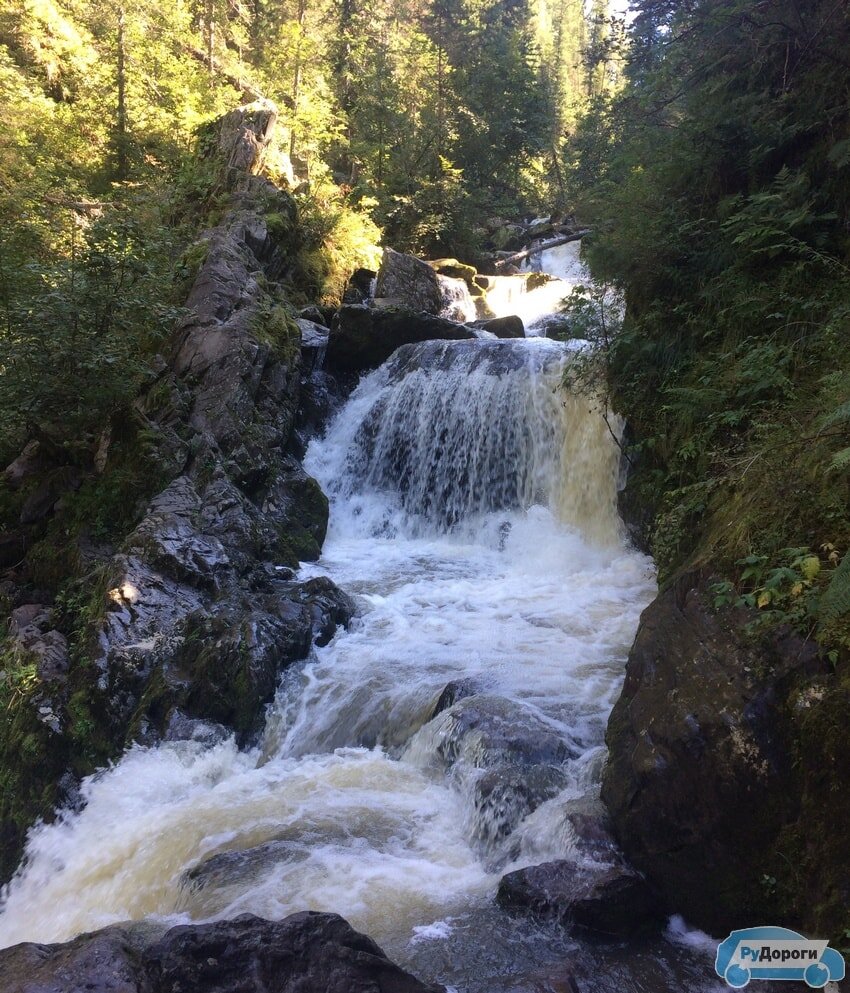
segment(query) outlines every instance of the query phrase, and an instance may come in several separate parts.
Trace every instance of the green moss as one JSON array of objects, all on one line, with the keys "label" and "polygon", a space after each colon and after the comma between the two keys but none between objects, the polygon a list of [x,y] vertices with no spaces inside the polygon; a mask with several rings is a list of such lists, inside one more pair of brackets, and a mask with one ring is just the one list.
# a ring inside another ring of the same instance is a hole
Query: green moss
[{"label": "green moss", "polygon": [[184,301],[191,289],[201,269],[208,258],[209,250],[209,242],[205,240],[199,240],[188,246],[182,253],[175,266],[175,297],[180,302]]}]

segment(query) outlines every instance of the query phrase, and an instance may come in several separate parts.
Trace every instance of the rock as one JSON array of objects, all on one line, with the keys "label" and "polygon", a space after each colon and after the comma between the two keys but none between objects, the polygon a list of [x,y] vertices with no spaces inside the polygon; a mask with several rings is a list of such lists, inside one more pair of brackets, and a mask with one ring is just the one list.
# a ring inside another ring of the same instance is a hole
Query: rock
[{"label": "rock", "polygon": [[39,474],[45,467],[48,461],[44,455],[42,443],[37,440],[32,440],[24,448],[14,461],[7,466],[3,473],[3,480],[11,490],[16,491],[20,489],[26,481]]},{"label": "rock", "polygon": [[314,561],[319,558],[327,530],[329,514],[329,502],[316,480],[309,476],[295,459],[289,458],[282,462],[274,479],[265,491],[262,511],[279,529],[279,548],[287,564],[296,565],[301,561]]},{"label": "rock", "polygon": [[0,569],[8,568],[19,564],[24,558],[26,547],[25,537],[22,533],[14,531],[8,531],[4,532],[0,532]]},{"label": "rock", "polygon": [[282,839],[269,841],[247,849],[222,852],[209,857],[185,873],[183,884],[195,890],[216,889],[237,884],[244,885],[269,871],[272,866],[282,863],[304,861],[309,856],[307,844]]},{"label": "rock", "polygon": [[498,338],[525,338],[525,328],[522,319],[517,316],[512,315],[491,319],[474,321],[472,326],[479,328],[493,334]]},{"label": "rock", "polygon": [[36,524],[45,518],[52,512],[57,501],[65,494],[78,490],[82,482],[82,478],[79,472],[73,467],[66,466],[54,470],[41,480],[35,488],[29,494],[24,502],[20,512],[20,525],[27,526]]},{"label": "rock", "polygon": [[460,700],[478,693],[479,689],[472,679],[468,679],[450,681],[440,693],[428,719],[432,720]]},{"label": "rock", "polygon": [[[417,314],[393,309],[377,310],[362,306],[344,306],[339,310],[330,334],[325,366],[332,372],[358,373],[381,366],[400,346],[431,340],[467,340],[475,338],[475,332],[464,325],[426,314]],[[435,278],[434,271],[427,267]]]},{"label": "rock", "polygon": [[0,987],[6,993],[151,993],[139,940],[129,927],[115,926],[76,938],[68,943],[49,945],[22,943],[0,951]]},{"label": "rock", "polygon": [[358,268],[353,273],[349,280],[349,286],[357,290],[363,295],[364,299],[370,297],[373,282],[377,277],[377,273],[373,270],[365,268]]},{"label": "rock", "polygon": [[493,768],[499,766],[513,766],[558,765],[577,754],[574,746],[526,706],[497,696],[473,695],[460,700],[436,718],[432,725],[437,754],[449,767],[459,760],[477,768]]},{"label": "rock", "polygon": [[125,550],[129,555],[137,554],[156,570],[171,578],[202,590],[217,591],[232,567],[224,546],[215,536],[203,533],[195,524],[201,513],[201,499],[187,476],[181,476],[162,491],[151,503],[143,520],[125,542]]},{"label": "rock", "polygon": [[299,318],[304,319],[312,323],[328,328],[330,324],[329,320],[323,309],[316,305],[310,305],[298,310]]},{"label": "rock", "polygon": [[549,765],[519,766],[501,767],[489,770],[476,780],[473,790],[473,801],[475,809],[476,839],[488,847],[493,847],[505,839],[516,828],[518,824],[543,803],[553,798],[567,786],[567,776],[561,768]]},{"label": "rock", "polygon": [[62,678],[69,668],[68,642],[65,636],[54,628],[53,611],[43,604],[27,604],[19,607],[12,612],[9,630],[10,637],[21,649],[38,660],[38,673],[41,680],[50,681]]},{"label": "rock", "polygon": [[663,904],[638,872],[624,866],[610,867],[598,872],[589,872],[568,861],[553,861],[508,873],[500,880],[497,896],[498,903],[505,908],[526,910],[544,916],[557,918],[566,925],[591,930],[599,937],[622,938],[657,929],[663,919]]},{"label": "rock", "polygon": [[380,268],[378,272],[375,293],[375,298],[389,298],[398,306],[412,311],[435,315],[439,314],[443,304],[442,293],[436,271],[427,263],[417,258],[397,252],[385,247]]},{"label": "rock", "polygon": [[613,864],[622,864],[622,855],[617,847],[607,809],[600,800],[591,796],[568,799],[560,805],[561,813],[565,825],[578,853],[582,858],[595,862]]},{"label": "rock", "polygon": [[465,281],[471,292],[474,288],[479,289],[475,282],[477,271],[473,266],[462,263],[455,259],[440,259],[427,262],[438,274],[454,279]]},{"label": "rock", "polygon": [[[156,993],[248,993],[253,988],[268,993],[424,993],[438,988],[427,987],[392,963],[372,940],[355,931],[338,915],[306,912],[293,915],[278,923],[244,915],[233,920],[204,925],[174,928],[146,952],[146,966]],[[253,980],[251,988],[245,985],[249,975]]]},{"label": "rock", "polygon": [[269,100],[261,99],[242,106],[226,114],[208,128],[215,136],[215,146],[207,151],[208,157],[212,156],[223,165],[225,179],[230,186],[236,185],[243,176],[259,174],[273,136],[278,114],[277,106]]},{"label": "rock", "polygon": [[190,614],[176,631],[176,642],[158,653],[160,664],[156,675],[150,677],[136,716],[148,738],[155,740],[170,731],[175,710],[189,718],[217,724],[236,732],[243,743],[261,728],[265,705],[273,699],[283,669],[306,657],[313,643],[326,644],[339,626],[347,625],[355,610],[353,601],[325,577],[302,582],[273,582],[267,595],[254,594],[251,601],[226,604],[209,613],[205,610]]},{"label": "rock", "polygon": [[56,945],[20,944],[0,952],[0,987],[6,993],[438,993],[443,987],[426,986],[391,962],[371,939],[355,931],[338,915],[304,912],[274,923],[249,915],[210,924],[179,926],[164,933],[143,925],[118,925]]},{"label": "rock", "polygon": [[372,288],[377,276],[375,271],[364,268],[359,268],[354,271],[347,284],[343,297],[343,304],[356,303],[363,303],[368,301],[372,294]]},{"label": "rock", "polygon": [[[764,638],[747,638],[746,628],[753,615],[745,611],[714,612],[692,576],[660,594],[644,612],[628,662],[622,694],[611,714],[607,734],[609,754],[601,795],[611,814],[616,836],[626,855],[691,923],[717,935],[756,919],[783,920],[782,886],[764,887],[763,877],[788,875],[787,889],[794,911],[818,900],[800,898],[798,887],[819,891],[822,909],[834,898],[838,924],[842,892],[850,892],[846,858],[837,871],[825,846],[811,855],[793,847],[794,830],[819,838],[810,822],[796,825],[807,790],[823,780],[804,766],[821,765],[822,731],[815,746],[802,753],[794,747],[799,725],[814,719],[826,699],[825,670],[815,646],[780,630]],[[791,704],[808,695],[809,705],[800,711]],[[803,864],[808,880],[801,882]]]}]

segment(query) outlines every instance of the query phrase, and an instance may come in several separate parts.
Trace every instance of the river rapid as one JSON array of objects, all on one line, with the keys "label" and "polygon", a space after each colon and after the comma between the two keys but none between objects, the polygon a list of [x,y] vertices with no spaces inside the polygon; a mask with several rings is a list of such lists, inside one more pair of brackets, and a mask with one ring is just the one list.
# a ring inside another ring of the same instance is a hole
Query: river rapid
[{"label": "river rapid", "polygon": [[[610,428],[593,399],[566,394],[561,381],[576,349],[538,336],[514,341],[433,342],[401,349],[380,369],[366,376],[304,460],[331,499],[330,529],[320,562],[302,567],[301,576],[327,575],[356,598],[360,613],[350,628],[285,675],[257,747],[240,751],[232,740],[182,742],[131,750],[116,766],[86,781],[84,810],[30,832],[27,866],[9,885],[0,919],[0,947],[24,940],[57,941],[128,918],[170,924],[223,918],[246,912],[277,919],[303,909],[338,912],[375,939],[399,964],[461,992],[555,990],[568,970],[581,990],[714,990],[710,942],[673,920],[665,936],[637,943],[595,944],[498,909],[493,898],[503,872],[555,858],[582,858],[564,811],[597,802],[607,717],[622,685],[624,663],[643,608],[656,592],[652,561],[628,546],[615,508],[621,457]],[[507,793],[500,804],[482,802],[481,782],[495,760],[485,735],[457,738],[456,705],[435,715],[436,702],[451,683],[451,696],[485,700],[484,711],[564,743],[548,796],[530,812]],[[519,313],[530,326],[553,310],[572,285],[586,279],[575,244],[544,253],[543,269],[561,278],[527,293],[519,280],[500,282],[492,296],[501,313]]]}]

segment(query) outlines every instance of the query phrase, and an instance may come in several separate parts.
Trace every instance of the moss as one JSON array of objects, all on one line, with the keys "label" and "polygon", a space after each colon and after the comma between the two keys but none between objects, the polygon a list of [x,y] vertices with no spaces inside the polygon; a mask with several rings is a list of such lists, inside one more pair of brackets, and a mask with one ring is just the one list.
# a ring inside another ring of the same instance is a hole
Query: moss
[{"label": "moss", "polygon": [[280,360],[289,366],[297,363],[300,357],[300,331],[286,305],[269,301],[259,309],[252,323],[251,330],[258,340],[271,346]]},{"label": "moss", "polygon": [[209,242],[205,240],[198,240],[187,247],[177,261],[174,272],[175,282],[175,298],[181,302],[186,299],[201,269],[208,258],[209,250]]}]

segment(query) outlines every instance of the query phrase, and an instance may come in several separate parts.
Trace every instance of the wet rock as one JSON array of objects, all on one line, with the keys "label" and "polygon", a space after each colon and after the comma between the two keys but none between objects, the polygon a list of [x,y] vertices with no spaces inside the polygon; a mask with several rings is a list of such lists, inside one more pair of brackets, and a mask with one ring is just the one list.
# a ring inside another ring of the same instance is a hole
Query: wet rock
[{"label": "wet rock", "polygon": [[178,988],[181,993],[246,993],[245,977],[251,976],[256,988],[268,993],[424,993],[437,988],[426,986],[391,962],[371,939],[355,931],[338,915],[307,912],[293,915],[281,922],[269,922],[246,914],[228,922],[174,928],[146,953],[146,963],[155,993],[171,993]]},{"label": "wet rock", "polygon": [[575,845],[579,855],[594,862],[622,864],[622,857],[615,840],[608,812],[601,800],[591,796],[565,800],[559,809],[571,840]]},{"label": "wet rock", "polygon": [[6,993],[151,993],[143,960],[143,948],[131,929],[119,925],[89,934],[83,935],[65,944],[48,945],[25,943],[0,951],[0,987]]},{"label": "wet rock", "polygon": [[473,266],[460,262],[456,259],[452,258],[445,258],[427,262],[438,274],[454,279],[461,280],[465,282],[471,291],[478,288],[475,282],[477,271]]},{"label": "wet rock", "polygon": [[304,912],[274,923],[249,915],[211,924],[175,927],[163,935],[145,926],[118,925],[56,945],[21,944],[0,952],[0,987],[6,993],[252,993],[438,993],[443,987],[426,986],[390,961],[371,939],[355,931],[338,915]]},{"label": "wet rock", "polygon": [[284,668],[306,657],[313,643],[326,644],[338,626],[347,625],[355,610],[353,601],[325,577],[301,583],[273,582],[267,595],[256,595],[251,602],[228,603],[211,612],[194,611],[178,629],[174,644],[166,646],[157,654],[161,661],[157,675],[148,679],[137,715],[155,739],[168,732],[174,709],[189,718],[212,722],[236,731],[241,742],[246,740],[261,727],[264,706],[271,701]]},{"label": "wet rock", "polygon": [[194,524],[201,511],[201,500],[190,480],[184,476],[178,478],[153,500],[144,519],[124,543],[128,554],[137,554],[155,569],[172,578],[203,590],[216,591],[232,568],[224,547],[216,537],[202,533]]},{"label": "wet rock", "polygon": [[479,692],[479,688],[473,680],[468,679],[450,681],[440,693],[430,715],[429,720],[433,719],[460,700],[473,695]]},{"label": "wet rock", "polygon": [[361,267],[355,270],[349,280],[349,286],[361,293],[364,299],[368,299],[371,294],[372,285],[378,274],[373,270]]},{"label": "wet rock", "polygon": [[486,846],[491,847],[505,839],[521,821],[543,803],[553,798],[566,787],[568,780],[562,769],[548,765],[502,767],[485,772],[474,784],[473,801],[476,813],[476,838]]},{"label": "wet rock", "polygon": [[279,539],[278,543],[286,564],[295,565],[301,561],[313,561],[318,560],[327,531],[329,512],[329,502],[316,480],[309,476],[295,459],[287,459],[282,462],[274,479],[266,491],[261,511],[278,527]]},{"label": "wet rock", "polygon": [[390,300],[395,306],[418,312],[434,315],[439,314],[443,304],[443,298],[437,274],[429,264],[417,258],[385,248],[376,283],[375,297]]},{"label": "wet rock", "polygon": [[[400,346],[432,340],[467,340],[475,338],[475,332],[465,325],[427,314],[394,309],[374,309],[364,306],[343,306],[338,313],[331,330],[325,363],[329,370],[347,373],[358,373],[381,366]],[[426,266],[436,279],[436,274]]]},{"label": "wet rock", "polygon": [[330,324],[329,319],[324,310],[316,305],[311,305],[298,310],[299,317],[321,327],[329,328]]},{"label": "wet rock", "polygon": [[522,319],[516,315],[474,321],[472,326],[479,328],[493,334],[498,338],[525,338],[525,328]]},{"label": "wet rock", "polygon": [[657,928],[663,919],[663,907],[657,896],[638,873],[624,866],[611,867],[598,872],[589,872],[568,861],[553,861],[508,873],[500,881],[496,900],[505,908],[524,910],[561,920],[565,925],[589,930],[601,937],[617,938],[635,935]]},{"label": "wet rock", "polygon": [[437,755],[449,766],[460,760],[474,767],[558,765],[577,754],[575,747],[529,708],[505,698],[483,695],[473,695],[459,701],[437,718],[433,726]]},{"label": "wet rock", "polygon": [[272,866],[284,862],[296,862],[305,860],[309,853],[306,845],[289,840],[272,840],[248,849],[222,852],[209,857],[185,873],[184,885],[196,890],[209,888],[216,889],[237,884],[244,884],[266,873]]},{"label": "wet rock", "polygon": [[[795,737],[828,698],[825,671],[815,646],[780,630],[762,639],[747,637],[748,611],[712,611],[698,585],[686,578],[662,594],[645,610],[627,665],[623,693],[612,711],[607,733],[609,759],[604,775],[602,795],[624,853],[692,924],[718,934],[756,919],[783,919],[778,894],[762,884],[764,875],[780,876],[789,853],[797,860],[787,884],[792,894],[802,884],[801,862],[806,856],[790,847],[808,783],[822,782],[814,772],[805,775],[806,753],[796,750]],[[845,858],[839,871],[825,846],[812,856],[807,877],[823,880],[817,892],[835,894],[836,908],[850,887]],[[823,768],[818,745],[807,749],[814,763]],[[791,700],[804,698],[810,693],[808,706],[797,711]],[[795,908],[817,903],[796,897]],[[808,838],[811,824],[797,826]]]},{"label": "wet rock", "polygon": [[322,367],[327,348],[329,333],[329,329],[319,324],[302,318],[295,321],[301,334],[302,375],[308,376]]},{"label": "wet rock", "polygon": [[208,747],[226,740],[232,733],[222,725],[208,721],[189,717],[176,708],[170,714],[166,730],[162,739],[169,742],[186,741],[196,741]]}]

